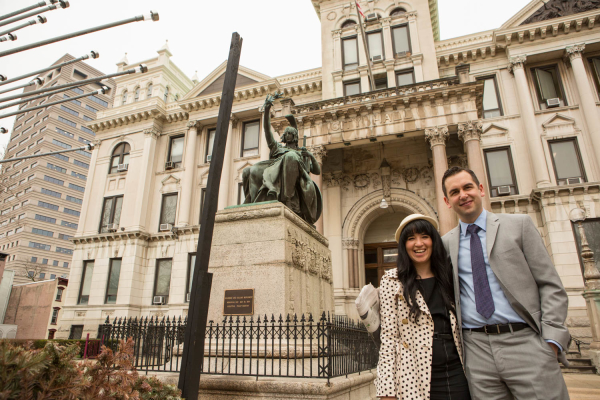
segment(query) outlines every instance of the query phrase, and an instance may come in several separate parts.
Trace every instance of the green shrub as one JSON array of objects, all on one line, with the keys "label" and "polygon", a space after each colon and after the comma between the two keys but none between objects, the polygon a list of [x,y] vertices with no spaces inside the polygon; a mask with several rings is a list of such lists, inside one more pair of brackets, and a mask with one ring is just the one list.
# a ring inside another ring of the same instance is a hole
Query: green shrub
[{"label": "green shrub", "polygon": [[[133,342],[130,338],[127,342],[121,340],[117,353],[104,346],[96,361],[74,362],[75,358],[80,354],[81,341],[61,341],[57,340],[41,341],[0,341],[0,399],[5,400],[110,400],[122,400],[127,399],[136,400],[180,400],[180,392],[176,387],[162,383],[157,379],[139,375],[132,364],[133,356]],[[36,348],[44,344],[44,348]]]}]

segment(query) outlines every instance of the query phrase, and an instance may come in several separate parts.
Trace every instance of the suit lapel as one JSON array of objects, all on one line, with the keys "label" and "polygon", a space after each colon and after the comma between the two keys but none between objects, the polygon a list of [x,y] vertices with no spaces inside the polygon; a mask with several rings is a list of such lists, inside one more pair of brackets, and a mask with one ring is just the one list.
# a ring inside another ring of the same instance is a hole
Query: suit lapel
[{"label": "suit lapel", "polygon": [[488,211],[487,215],[486,228],[486,247],[488,259],[489,260],[491,253],[493,247],[495,242],[499,225],[499,218],[494,214]]}]

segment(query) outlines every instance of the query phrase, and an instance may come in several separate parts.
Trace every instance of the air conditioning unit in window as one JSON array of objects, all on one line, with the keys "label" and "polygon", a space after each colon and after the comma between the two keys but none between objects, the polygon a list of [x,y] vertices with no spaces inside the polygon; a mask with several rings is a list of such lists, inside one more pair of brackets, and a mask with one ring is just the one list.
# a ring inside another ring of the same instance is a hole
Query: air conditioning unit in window
[{"label": "air conditioning unit in window", "polygon": [[158,305],[162,305],[166,303],[166,299],[165,296],[153,296],[153,304]]},{"label": "air conditioning unit in window", "polygon": [[211,160],[211,155],[207,155],[207,162],[210,162]]},{"label": "air conditioning unit in window", "polygon": [[118,228],[118,224],[112,223],[107,225],[106,224],[106,228],[108,232],[117,232]]},{"label": "air conditioning unit in window", "polygon": [[373,62],[378,61],[379,61],[383,60],[382,55],[376,55],[372,57],[371,58]]},{"label": "air conditioning unit in window", "polygon": [[186,301],[189,302],[191,297],[191,293],[187,293],[186,296]]},{"label": "air conditioning unit in window", "polygon": [[550,98],[552,99],[547,99],[546,102],[548,108],[557,107],[561,106],[560,105],[560,99],[558,98]]},{"label": "air conditioning unit in window", "polygon": [[167,161],[165,164],[165,170],[170,170],[175,168],[175,163],[171,161]]},{"label": "air conditioning unit in window", "polygon": [[500,186],[496,188],[498,196],[503,196],[510,195],[511,193],[511,187],[509,186]]},{"label": "air conditioning unit in window", "polygon": [[408,51],[401,51],[396,53],[396,58],[399,58],[408,57],[412,54]]},{"label": "air conditioning unit in window", "polygon": [[581,177],[578,177],[574,178],[568,178],[566,179],[566,183],[567,185],[583,183],[583,179]]},{"label": "air conditioning unit in window", "polygon": [[173,229],[173,225],[171,224],[160,224],[160,225],[159,229],[161,233],[162,232],[171,231]]},{"label": "air conditioning unit in window", "polygon": [[128,164],[118,164],[117,171],[118,172],[123,172],[128,170]]},{"label": "air conditioning unit in window", "polygon": [[379,19],[377,14],[375,13],[370,13],[366,15],[365,21],[368,22],[373,22],[378,20]]}]

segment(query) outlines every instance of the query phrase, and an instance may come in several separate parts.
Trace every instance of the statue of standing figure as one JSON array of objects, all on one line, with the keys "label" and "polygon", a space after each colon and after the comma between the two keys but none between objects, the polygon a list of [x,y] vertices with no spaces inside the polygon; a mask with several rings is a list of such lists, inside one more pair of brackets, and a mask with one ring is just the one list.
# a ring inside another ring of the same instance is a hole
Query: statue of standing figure
[{"label": "statue of standing figure", "polygon": [[267,95],[264,106],[263,124],[266,141],[270,151],[268,160],[258,162],[252,166],[245,168],[242,175],[245,198],[244,204],[249,204],[274,200],[280,201],[308,223],[313,224],[318,220],[322,212],[322,196],[319,188],[312,180],[310,174],[321,175],[321,169],[313,154],[304,147],[298,147],[299,138],[296,120],[293,115],[285,115],[291,126],[286,127],[279,143],[275,140],[271,123],[270,112],[274,101],[279,95]]}]

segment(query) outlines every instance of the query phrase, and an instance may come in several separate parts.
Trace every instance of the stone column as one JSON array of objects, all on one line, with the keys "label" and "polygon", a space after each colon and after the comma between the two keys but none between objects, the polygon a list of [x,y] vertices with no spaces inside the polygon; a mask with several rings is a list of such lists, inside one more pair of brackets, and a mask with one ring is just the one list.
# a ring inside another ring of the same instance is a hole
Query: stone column
[{"label": "stone column", "polygon": [[353,264],[354,268],[354,281],[355,285],[354,288],[360,288],[360,273],[359,262],[358,258],[359,254],[358,248],[360,244],[360,242],[358,239],[354,239],[352,245]]},{"label": "stone column", "polygon": [[345,281],[344,276],[343,249],[342,244],[342,230],[341,197],[342,197],[340,184],[341,182],[341,172],[334,175],[329,174],[322,179],[325,183],[327,194],[327,205],[328,213],[324,216],[327,220],[329,245],[331,251],[332,263],[332,268],[334,291],[342,290],[348,287]]},{"label": "stone column", "polygon": [[360,66],[358,69],[360,76],[360,81],[361,93],[366,93],[370,91],[370,81],[368,73],[368,69],[367,66]]},{"label": "stone column", "polygon": [[186,226],[190,225],[191,205],[191,201],[194,191],[194,181],[196,166],[196,153],[198,129],[197,121],[190,121],[186,124],[188,129],[185,150],[185,157],[184,170],[181,194],[180,210],[179,213],[178,226]]},{"label": "stone column", "polygon": [[221,210],[230,205],[229,199],[230,195],[230,183],[232,179],[231,175],[232,155],[232,147],[235,142],[234,133],[238,120],[233,114],[230,119],[226,146],[221,177],[220,182],[220,186],[218,202],[218,209]]},{"label": "stone column", "polygon": [[416,19],[417,15],[417,11],[413,12],[408,12],[405,14],[408,20],[408,23],[411,43],[412,53],[415,54],[419,54],[421,53],[417,23]]},{"label": "stone column", "polygon": [[[99,139],[93,140],[94,148],[90,162],[90,166],[87,174],[88,178],[86,182],[86,187],[83,198],[81,210],[89,210],[90,197],[93,196],[93,192],[94,184],[103,188],[105,184],[98,185],[100,180],[101,179],[96,179],[95,171],[100,147],[102,143]],[[85,234],[84,228],[86,227],[85,220],[84,218],[80,218],[80,222],[79,222],[76,236],[81,236]],[[87,228],[90,234],[97,233],[97,225],[91,229]],[[0,274],[0,281],[2,279]]]},{"label": "stone column", "polygon": [[338,71],[342,70],[342,59],[341,30],[335,30],[332,32],[333,42],[333,52],[334,58],[333,62],[334,66],[334,71]]},{"label": "stone column", "polygon": [[[385,60],[394,60],[394,54],[392,41],[392,37],[390,25],[391,19],[390,17],[386,17],[381,19],[383,31],[383,43],[385,58]],[[390,87],[389,82],[388,83],[388,87]]]},{"label": "stone column", "polygon": [[598,114],[595,98],[592,89],[593,83],[589,81],[582,57],[585,45],[583,44],[566,47],[566,52],[570,60],[579,94],[580,98],[580,106],[582,110],[586,124],[588,134],[591,140],[593,147],[593,155],[596,160],[600,160],[600,118]]},{"label": "stone column", "polygon": [[348,238],[342,240],[343,249],[346,253],[347,257],[347,268],[348,284],[348,288],[353,288],[357,287],[355,280],[355,274],[354,269],[355,271],[354,258],[353,247],[354,239]]},{"label": "stone column", "polygon": [[510,58],[509,70],[511,68],[516,81],[517,93],[519,98],[521,109],[521,117],[523,121],[523,129],[527,138],[528,147],[531,162],[534,172],[537,187],[542,187],[551,186],[551,183],[545,156],[543,149],[539,131],[535,118],[533,103],[526,77],[524,66],[526,60],[526,56],[519,56]]},{"label": "stone column", "polygon": [[[311,174],[312,179],[319,188],[322,194],[324,194],[323,185],[322,187],[323,178],[322,180],[323,172],[323,161],[327,154],[325,147],[321,145],[310,148],[309,150],[315,157],[315,158],[319,164],[321,171],[321,175],[315,175]],[[320,234],[324,234],[323,227],[323,221],[324,217],[323,213],[319,219],[315,224],[317,230]],[[325,204],[323,201],[323,212],[325,211]]]},{"label": "stone column", "polygon": [[442,188],[442,179],[443,175],[448,168],[446,152],[446,141],[449,135],[447,126],[439,126],[437,127],[426,128],[425,133],[426,140],[429,140],[433,155],[433,161],[434,177],[436,193],[436,201],[439,223],[440,234],[443,235],[455,227],[455,219],[453,213],[447,206],[444,201],[444,194]]},{"label": "stone column", "polygon": [[487,180],[487,176],[485,172],[484,163],[481,150],[480,139],[482,132],[482,121],[468,121],[467,123],[458,123],[458,137],[464,142],[469,168],[474,171],[480,182],[484,187],[485,194],[484,203],[484,207],[489,211],[491,211],[491,204],[489,186]]},{"label": "stone column", "polygon": [[148,194],[151,186],[154,174],[154,164],[157,140],[159,133],[156,128],[144,129],[144,136],[145,134],[140,170],[140,181],[137,182],[136,201],[136,205],[135,209],[132,230],[145,230],[148,213],[148,203],[151,198]]}]

